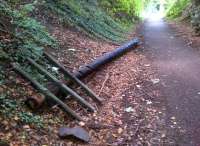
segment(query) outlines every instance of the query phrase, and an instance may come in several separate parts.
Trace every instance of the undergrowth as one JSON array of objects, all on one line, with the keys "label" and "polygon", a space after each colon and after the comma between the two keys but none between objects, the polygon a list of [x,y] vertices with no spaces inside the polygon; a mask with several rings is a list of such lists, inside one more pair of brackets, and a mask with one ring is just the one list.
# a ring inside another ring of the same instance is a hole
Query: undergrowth
[{"label": "undergrowth", "polygon": [[67,0],[60,1],[50,0],[46,0],[46,2],[44,6],[48,11],[49,9],[48,14],[50,12],[55,14],[63,24],[71,25],[91,36],[94,36],[105,40],[117,42],[120,42],[124,40],[123,36],[126,31],[127,33],[127,28],[119,23],[117,22],[98,7],[98,3],[96,2],[95,4],[95,0],[91,2],[87,2],[86,0],[71,0],[65,1]]},{"label": "undergrowth", "polygon": [[170,5],[168,10],[167,11],[167,17],[171,19],[177,18],[181,16],[183,12],[191,1],[189,0],[177,0],[174,2],[170,2],[172,3],[168,5]]},{"label": "undergrowth", "polygon": [[144,1],[138,0],[115,0],[117,1],[109,0],[98,0],[98,1],[103,9],[107,11],[109,15],[110,15],[121,22],[129,23],[133,22],[139,18],[146,4],[147,2],[148,4],[148,0],[142,0]]},{"label": "undergrowth", "polygon": [[32,113],[25,111],[21,111],[19,107],[20,105],[20,103],[8,97],[10,96],[5,94],[0,94],[0,115],[8,120],[11,119],[17,120],[17,121],[22,123],[24,125],[26,124],[30,124],[38,127],[41,128],[44,126],[44,122],[41,116],[35,115]]},{"label": "undergrowth", "polygon": [[171,7],[168,9],[167,14],[167,18],[172,19],[172,20],[178,18],[182,18],[179,20],[190,22],[195,34],[195,35],[200,36],[200,1],[196,0],[178,0],[173,3],[170,4]]},{"label": "undergrowth", "polygon": [[6,57],[6,53],[10,56],[9,59],[18,61],[23,59],[27,57],[27,56],[35,58],[37,58],[42,55],[42,53],[45,47],[55,47],[57,43],[56,42],[54,38],[48,33],[46,28],[39,23],[36,19],[30,17],[29,15],[34,8],[35,3],[31,4],[26,4],[22,6],[21,6],[19,10],[13,8],[5,1],[1,0],[0,5],[0,32],[7,35],[4,38],[3,34],[1,37],[3,41],[1,41],[2,46],[1,48],[1,52],[5,52],[5,55],[1,56],[1,59]]}]

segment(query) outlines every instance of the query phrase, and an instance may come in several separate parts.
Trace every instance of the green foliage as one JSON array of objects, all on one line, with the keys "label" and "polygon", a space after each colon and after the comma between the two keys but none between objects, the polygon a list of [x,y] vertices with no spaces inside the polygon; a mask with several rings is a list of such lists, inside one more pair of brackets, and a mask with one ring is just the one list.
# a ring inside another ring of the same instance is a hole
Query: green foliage
[{"label": "green foliage", "polygon": [[176,18],[181,16],[183,11],[188,5],[191,1],[189,0],[177,0],[174,2],[170,1],[169,0],[167,4],[169,8],[167,11],[167,17],[170,18]]},{"label": "green foliage", "polygon": [[34,68],[36,67],[31,66],[28,64],[24,65],[23,65],[22,69],[28,73],[32,78],[36,80],[40,83],[44,85],[46,84],[44,83],[48,83],[48,79],[44,76],[46,75],[41,74],[38,70],[39,69]]},{"label": "green foliage", "polygon": [[0,61],[0,86],[3,85],[6,77],[5,78],[4,68],[1,62],[1,59]]},{"label": "green foliage", "polygon": [[[16,57],[14,58],[18,60],[28,57],[27,56],[35,57],[33,58],[38,58],[42,53],[44,48],[48,46],[52,47],[56,47],[56,42],[53,37],[50,36],[45,27],[41,25],[38,21],[33,18],[29,17],[28,15],[34,8],[34,3],[32,4],[27,4],[23,6],[21,6],[20,10],[17,10],[13,8],[7,3],[5,1],[1,1],[0,6],[0,19],[3,18],[7,20],[5,26],[9,26],[9,28],[8,33],[12,35],[11,45],[10,45],[14,51],[12,55]],[[5,50],[5,47],[4,50],[10,53],[9,50]]]},{"label": "green foliage", "polygon": [[1,42],[0,45],[0,61],[3,61],[8,59],[9,57],[7,53],[3,50],[4,46]]},{"label": "green foliage", "polygon": [[44,9],[49,10],[48,12],[54,13],[58,17],[60,21],[68,25],[71,25],[84,32],[92,35],[99,38],[118,42],[123,41],[123,35],[125,31],[125,28],[115,21],[103,11],[102,10],[97,4],[98,4],[96,0],[92,1],[82,0],[64,0],[60,1],[50,0],[46,0],[46,2],[44,5]]},{"label": "green foliage", "polygon": [[131,17],[132,19],[136,17],[139,17],[144,7],[145,1],[137,0],[115,0],[117,1],[109,0],[99,0],[100,4],[112,15],[117,16],[124,20],[130,20]]},{"label": "green foliage", "polygon": [[4,114],[6,116],[11,116],[12,114],[15,110],[17,106],[16,102],[12,100],[7,98],[5,94],[0,94],[0,113]]},{"label": "green foliage", "polygon": [[1,114],[5,117],[9,119],[9,118],[18,117],[20,121],[24,124],[30,124],[34,125],[38,127],[43,127],[44,123],[42,118],[40,116],[36,115],[33,114],[29,112],[19,111],[18,112],[19,108],[18,110],[19,106],[19,103],[18,103],[14,100],[8,98],[8,95],[4,94],[0,94],[0,114]]},{"label": "green foliage", "polygon": [[44,125],[43,119],[39,116],[37,115],[33,115],[32,113],[28,112],[22,112],[20,113],[19,114],[19,118],[21,121],[22,122],[25,124],[33,124],[37,126],[38,127],[43,127]]}]

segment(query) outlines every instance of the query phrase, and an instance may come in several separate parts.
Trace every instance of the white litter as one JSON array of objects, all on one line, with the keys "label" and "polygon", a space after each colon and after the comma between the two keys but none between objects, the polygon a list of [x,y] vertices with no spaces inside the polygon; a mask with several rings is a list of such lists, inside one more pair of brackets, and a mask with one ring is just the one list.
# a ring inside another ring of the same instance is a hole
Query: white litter
[{"label": "white litter", "polygon": [[151,82],[154,84],[158,84],[160,81],[160,79],[151,79]]},{"label": "white litter", "polygon": [[128,107],[127,109],[126,107],[124,111],[130,113],[130,112],[134,112],[135,111],[132,107]]},{"label": "white litter", "polygon": [[77,50],[72,48],[71,48],[69,49],[68,50],[68,51],[72,51],[75,52]]},{"label": "white litter", "polygon": [[144,64],[145,67],[150,67],[150,64]]},{"label": "white litter", "polygon": [[52,71],[53,71],[57,73],[58,73],[59,68],[55,67],[52,67]]},{"label": "white litter", "polygon": [[147,105],[153,104],[152,103],[152,101],[148,100],[147,101]]},{"label": "white litter", "polygon": [[137,88],[141,88],[141,86],[140,85],[136,85]]}]

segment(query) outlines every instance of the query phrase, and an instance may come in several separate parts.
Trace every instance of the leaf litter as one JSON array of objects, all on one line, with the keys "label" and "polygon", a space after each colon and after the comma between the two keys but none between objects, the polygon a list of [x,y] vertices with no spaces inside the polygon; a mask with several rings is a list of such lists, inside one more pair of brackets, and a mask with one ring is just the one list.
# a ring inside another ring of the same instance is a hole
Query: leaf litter
[{"label": "leaf litter", "polygon": [[[129,52],[125,55],[104,67],[96,73],[91,75],[83,81],[93,90],[97,93],[105,100],[103,106],[99,106],[87,97],[85,98],[91,103],[98,108],[98,112],[94,113],[91,113],[84,109],[75,101],[69,99],[67,102],[73,109],[83,117],[86,122],[78,122],[71,119],[56,106],[51,108],[47,107],[43,107],[40,111],[35,113],[43,118],[43,127],[39,128],[31,124],[21,123],[16,115],[12,119],[0,118],[4,132],[0,132],[2,140],[7,140],[12,146],[41,145],[86,145],[77,141],[61,140],[58,136],[58,129],[63,126],[71,128],[74,127],[79,126],[85,129],[89,134],[90,140],[88,145],[95,146],[103,146],[110,145],[114,146],[127,145],[151,145],[160,144],[164,141],[167,141],[165,128],[163,130],[163,121],[164,111],[162,111],[154,105],[153,97],[157,97],[159,94],[152,84],[155,85],[161,81],[154,77],[154,73],[153,69],[150,69],[151,63],[143,54],[141,50],[137,49]],[[57,59],[61,63],[72,72],[78,69],[78,67],[88,63],[99,56],[118,47],[119,46],[97,40],[93,40],[85,36],[80,35],[80,32],[55,26],[54,25],[52,33],[60,42],[62,49],[54,50],[48,49]],[[8,83],[5,88],[12,90],[12,94],[9,93],[13,99],[17,99],[23,103],[23,100],[32,95],[41,96],[25,80],[13,73],[8,74],[8,78],[12,77],[12,81],[16,83]],[[24,111],[33,112],[23,106],[20,107],[24,109],[19,109],[19,111]],[[132,33],[130,39],[136,35]],[[51,69],[57,71],[56,67]],[[148,92],[145,88],[149,88]],[[81,89],[77,89],[78,93]]]}]

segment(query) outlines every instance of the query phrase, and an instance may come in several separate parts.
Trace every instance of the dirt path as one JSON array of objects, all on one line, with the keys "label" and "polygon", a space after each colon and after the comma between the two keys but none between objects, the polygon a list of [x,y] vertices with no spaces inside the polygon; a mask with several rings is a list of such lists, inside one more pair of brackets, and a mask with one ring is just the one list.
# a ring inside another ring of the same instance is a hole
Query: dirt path
[{"label": "dirt path", "polygon": [[160,105],[163,109],[165,114],[165,125],[167,129],[167,137],[170,137],[171,141],[171,145],[169,142],[167,145],[194,146],[198,146],[200,143],[200,107],[199,109],[200,101],[200,76],[199,78],[200,70],[200,57],[199,53],[190,47],[180,38],[176,35],[173,31],[164,21],[160,20],[161,21],[146,22],[143,27],[143,31],[145,55],[148,59],[152,61],[152,67],[156,69],[160,81],[159,86],[161,93],[159,97],[162,101]]}]

